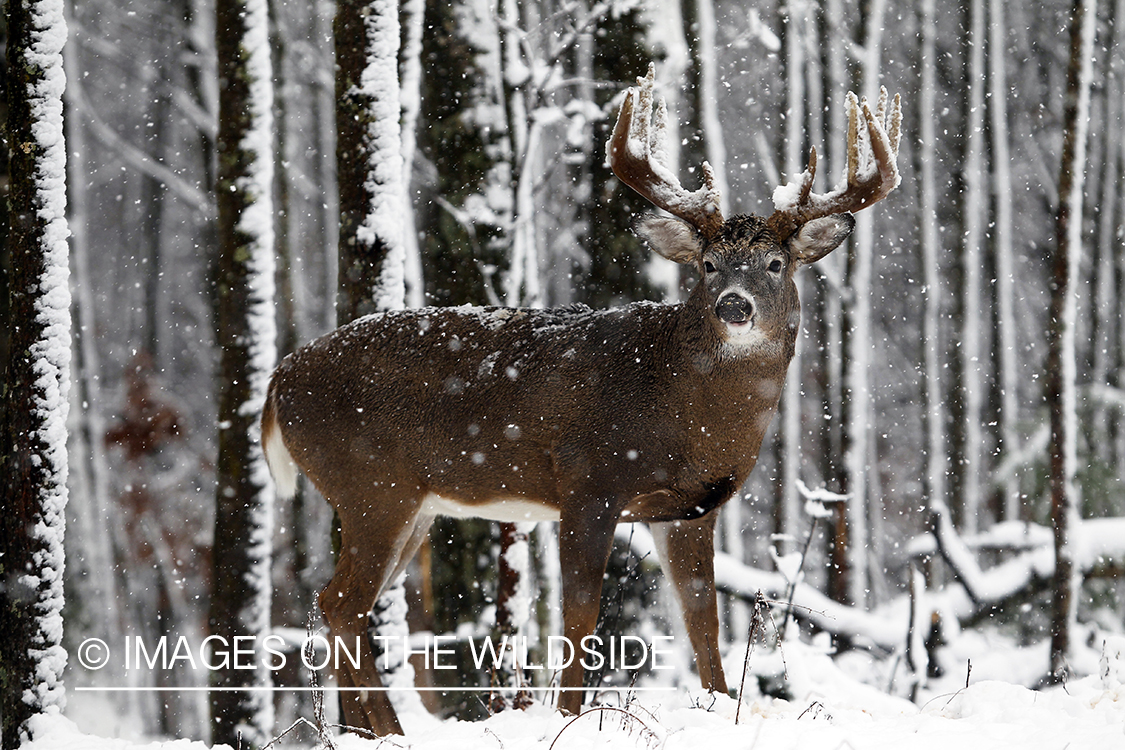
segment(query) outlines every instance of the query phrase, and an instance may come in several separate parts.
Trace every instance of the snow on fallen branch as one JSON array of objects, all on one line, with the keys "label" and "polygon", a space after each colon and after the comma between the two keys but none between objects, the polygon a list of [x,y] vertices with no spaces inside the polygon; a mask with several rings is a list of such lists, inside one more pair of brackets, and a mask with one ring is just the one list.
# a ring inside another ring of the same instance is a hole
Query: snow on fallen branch
[{"label": "snow on fallen branch", "polygon": [[[892,651],[900,647],[904,642],[907,626],[907,621],[900,622],[876,612],[870,612],[835,602],[809,585],[797,587],[793,595],[794,616],[832,634],[845,637],[856,646]],[[772,599],[778,600],[786,594],[789,582],[781,574],[759,570],[743,563],[724,553],[717,553],[715,559],[716,586],[719,591],[752,602],[759,590]]]},{"label": "snow on fallen branch", "polygon": [[935,501],[930,514],[930,530],[936,542],[939,554],[954,571],[974,606],[980,608],[981,602],[978,592],[985,584],[982,579],[984,575],[971,551],[954,529],[948,509],[943,502]]},{"label": "snow on fallen branch", "polygon": [[[988,533],[962,539],[943,514],[937,514],[933,532],[942,537],[939,543],[933,535],[917,539],[909,548],[913,556],[941,553],[961,585],[926,595],[932,609],[949,614],[966,627],[1012,599],[1042,587],[1054,573],[1054,555],[1050,530],[1034,524],[1004,523],[996,525]],[[794,616],[825,631],[846,638],[856,647],[894,651],[904,646],[909,624],[909,596],[905,593],[870,611],[837,603],[808,585],[800,585],[793,595]],[[1125,566],[1125,518],[1086,519],[1071,532],[1077,565],[1084,576]],[[789,581],[779,573],[759,570],[720,552],[715,555],[715,584],[721,592],[753,603],[758,591],[779,603],[787,593]],[[629,544],[639,557],[655,552],[648,527],[619,525],[617,538]],[[972,550],[984,548],[1024,550],[1009,560],[983,571],[978,564]]]},{"label": "snow on fallen branch", "polygon": [[[1051,530],[1034,524],[1011,523],[999,524],[988,532],[966,539],[960,537],[945,517],[934,523],[932,541],[969,598],[968,602],[958,598],[954,592],[945,592],[946,603],[961,623],[970,623],[1017,596],[1044,585],[1054,575],[1055,563]],[[1084,576],[1105,568],[1125,564],[1125,518],[1084,519],[1070,534],[1078,568]],[[1012,558],[985,571],[980,570],[969,547],[1026,550]],[[914,555],[931,554],[934,548],[921,539],[912,544],[910,552]]]},{"label": "snow on fallen branch", "polygon": [[[864,648],[892,651],[903,645],[908,624],[903,617],[899,623],[895,618],[837,603],[809,586],[799,586],[793,595],[794,616],[830,633],[846,637],[855,645]],[[787,592],[789,581],[779,573],[763,571],[749,566],[722,552],[715,555],[715,575],[717,590],[752,603],[760,590],[767,598],[780,602]],[[633,551],[638,557],[652,553],[655,561],[655,547],[647,527],[636,523],[631,530],[629,526],[623,524],[618,526],[617,539],[630,543]]]}]

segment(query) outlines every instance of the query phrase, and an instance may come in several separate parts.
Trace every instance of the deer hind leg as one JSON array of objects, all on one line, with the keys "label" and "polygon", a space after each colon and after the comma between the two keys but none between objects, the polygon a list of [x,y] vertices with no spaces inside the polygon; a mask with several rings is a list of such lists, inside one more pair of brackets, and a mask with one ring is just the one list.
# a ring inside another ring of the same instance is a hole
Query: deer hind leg
[{"label": "deer hind leg", "polygon": [[378,672],[375,656],[368,636],[369,614],[375,601],[391,580],[391,574],[405,567],[404,554],[416,535],[418,500],[411,497],[381,497],[377,505],[366,498],[352,503],[350,507],[365,508],[367,512],[341,512],[341,549],[333,577],[320,596],[320,604],[333,636],[333,644],[338,636],[350,652],[358,645],[358,667],[345,654],[333,655],[333,666],[341,693],[344,721],[348,726],[380,735],[402,734],[402,728]]},{"label": "deer hind leg", "polygon": [[702,685],[707,689],[723,693],[728,691],[718,646],[718,617],[714,575],[714,532],[717,513],[712,512],[697,520],[651,523],[650,527],[662,568],[673,585],[690,639]]}]

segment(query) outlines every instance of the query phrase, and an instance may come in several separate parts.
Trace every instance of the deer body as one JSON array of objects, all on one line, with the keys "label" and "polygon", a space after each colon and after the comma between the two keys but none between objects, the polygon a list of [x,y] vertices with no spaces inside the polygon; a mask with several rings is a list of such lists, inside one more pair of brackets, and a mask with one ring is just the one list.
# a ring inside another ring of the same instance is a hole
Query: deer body
[{"label": "deer body", "polygon": [[614,502],[629,521],[671,521],[702,515],[716,506],[715,487],[741,483],[753,468],[764,427],[774,413],[792,346],[792,337],[772,351],[746,356],[723,355],[721,340],[707,325],[698,301],[678,305],[636,304],[610,311],[483,308],[421,309],[371,315],[336,330],[288,358],[278,369],[271,392],[272,410],[293,460],[318,484],[362,484],[373,489],[388,484],[415,487],[420,500],[431,494],[444,499],[430,504],[498,520],[558,520],[563,505],[589,503],[587,484],[614,488]]},{"label": "deer body", "polygon": [[[621,521],[648,521],[681,607],[704,687],[726,692],[718,645],[713,559],[714,512],[739,489],[753,468],[793,354],[801,314],[793,273],[840,245],[855,224],[848,210],[871,204],[898,182],[892,159],[888,175],[885,156],[897,150],[897,105],[889,138],[881,120],[865,109],[880,173],[872,184],[854,179],[851,158],[847,191],[826,196],[809,194],[815,157],[797,189],[798,203],[766,220],[749,215],[722,220],[710,182],[697,193],[684,192],[649,151],[662,154],[659,131],[650,138],[652,72],[626,100],[608,155],[618,177],[679,218],[649,216],[638,229],[660,255],[697,267],[702,280],[682,305],[639,303],[601,312],[579,306],[549,311],[497,308],[436,308],[378,313],[347,324],[284,359],[272,378],[262,421],[264,450],[282,495],[293,490],[299,467],[337,510],[341,524],[341,550],[335,573],[319,602],[335,635],[362,638],[361,667],[342,664],[336,678],[342,687],[378,687],[380,682],[366,636],[370,608],[383,589],[404,569],[437,514],[510,520],[559,520],[564,632],[574,645],[593,632],[614,528]],[[342,693],[346,723],[381,734],[402,731],[384,692],[358,690]],[[562,671],[559,707],[577,713],[581,706],[583,667],[577,660]]]}]

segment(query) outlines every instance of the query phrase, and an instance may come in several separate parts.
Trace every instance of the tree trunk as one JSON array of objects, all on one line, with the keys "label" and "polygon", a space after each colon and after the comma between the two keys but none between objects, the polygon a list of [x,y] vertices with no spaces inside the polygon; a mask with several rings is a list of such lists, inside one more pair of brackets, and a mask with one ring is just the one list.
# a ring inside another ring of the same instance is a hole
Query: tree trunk
[{"label": "tree trunk", "polygon": [[1056,562],[1051,620],[1050,677],[1056,681],[1064,681],[1069,673],[1068,658],[1077,610],[1077,575],[1070,533],[1080,513],[1080,499],[1075,477],[1077,465],[1076,363],[1077,285],[1081,253],[1082,201],[1085,170],[1094,35],[1096,27],[1096,0],[1075,0],[1070,25],[1071,42],[1063,123],[1063,145],[1058,186],[1059,203],[1055,229],[1056,248],[1051,262],[1052,288],[1048,334],[1047,389],[1051,433],[1049,479]]},{"label": "tree trunk", "polygon": [[[66,124],[68,215],[72,232],[70,244],[74,285],[74,351],[70,469],[72,494],[68,519],[78,520],[79,532],[68,536],[67,543],[84,569],[70,573],[70,581],[76,582],[83,610],[91,613],[99,636],[108,643],[123,643],[119,609],[117,577],[109,573],[114,569],[108,481],[109,474],[104,439],[106,432],[103,410],[101,361],[96,343],[99,324],[89,266],[87,181],[91,172],[87,156],[86,131],[75,83],[82,68],[78,44],[68,44],[64,51],[64,66],[68,82],[64,95]],[[120,665],[110,663],[101,672],[107,681],[121,679]],[[111,694],[110,699],[115,707],[123,711],[129,697]]]},{"label": "tree trunk", "polygon": [[[1007,103],[1009,96],[1005,65],[1007,28],[1003,0],[990,0],[989,48],[992,176],[995,211],[993,235],[996,272],[996,366],[999,391],[999,457],[1004,457],[1018,450],[1019,397],[1018,390],[1018,356],[1014,304],[1016,293],[1012,240],[1012,182],[1010,166]],[[1002,520],[1020,520],[1019,484],[1014,475],[1005,481],[999,491],[1003,499],[996,504],[997,519]]]},{"label": "tree trunk", "polygon": [[536,15],[537,7],[533,4],[519,4],[513,0],[505,0],[499,32],[500,83],[506,120],[507,154],[511,207],[504,233],[509,256],[508,272],[504,284],[504,305],[542,307],[546,304],[542,294],[539,244],[537,240],[537,215],[534,197],[536,182],[542,172],[540,164],[543,126],[535,116],[539,103],[534,78],[522,76],[521,71],[537,61],[525,59],[524,29],[536,27],[538,19],[527,17]]},{"label": "tree trunk", "polygon": [[17,749],[29,735],[28,721],[37,714],[61,712],[65,696],[61,675],[68,657],[62,646],[63,570],[67,467],[66,449],[71,333],[66,207],[62,97],[64,85],[62,49],[66,36],[62,0],[13,0],[7,4],[7,143],[10,148],[10,176],[8,250],[11,262],[10,307],[5,326],[10,332],[9,358],[5,363],[5,414],[0,429],[0,452],[4,465],[0,513],[0,572],[6,584],[0,607],[0,711],[3,748]]},{"label": "tree trunk", "polygon": [[[161,324],[168,316],[161,314],[165,297],[162,293],[163,266],[161,241],[166,189],[161,180],[150,174],[141,174],[139,231],[143,247],[141,263],[143,282],[143,318],[142,349],[148,352],[155,367],[159,372],[161,364],[159,346]],[[151,149],[156,160],[166,164],[165,146],[168,136],[168,122],[170,103],[166,95],[155,90],[146,115],[149,125],[147,136],[151,139]],[[167,72],[162,65],[158,67],[158,81],[168,80]]]},{"label": "tree trunk", "polygon": [[916,165],[919,184],[919,231],[924,298],[922,356],[925,436],[925,462],[922,475],[924,496],[930,509],[936,503],[945,504],[947,462],[944,425],[945,415],[941,381],[942,347],[940,319],[942,290],[940,267],[941,248],[937,227],[936,156],[935,97],[936,93],[935,22],[935,0],[923,0],[920,23],[921,52],[920,56],[921,84],[918,101],[919,146]]},{"label": "tree trunk", "polygon": [[[274,279],[272,89],[266,0],[220,0],[216,6],[216,46],[220,84],[217,182],[216,340],[220,350],[217,399],[219,419],[216,509],[212,558],[212,593],[209,616],[210,634],[224,639],[231,649],[237,636],[252,636],[259,649],[270,626],[270,576],[273,497],[260,441],[258,419],[275,359]],[[212,687],[256,689],[211,693],[212,743],[263,745],[269,738],[273,722],[271,694],[260,689],[269,684],[269,669],[237,669],[233,662],[226,668],[212,672]]]},{"label": "tree trunk", "polygon": [[334,28],[336,43],[337,76],[336,80],[337,170],[340,206],[339,227],[339,261],[337,325],[375,311],[403,308],[405,293],[403,273],[404,251],[402,240],[402,162],[400,132],[400,93],[398,79],[399,18],[398,3],[391,0],[344,0],[338,4]]},{"label": "tree trunk", "polygon": [[[314,159],[313,164],[317,184],[323,186],[324,200],[319,204],[319,232],[317,238],[325,254],[323,285],[317,297],[323,304],[314,319],[326,329],[331,329],[339,318],[337,307],[340,284],[339,275],[339,247],[342,228],[340,224],[341,209],[336,161],[337,151],[337,130],[334,117],[339,113],[339,103],[336,97],[335,54],[325,61],[323,73],[316,77],[316,106],[314,118],[314,129],[319,158]],[[319,38],[334,40],[336,4],[331,0],[313,0],[315,7],[312,32]]]},{"label": "tree trunk", "polygon": [[[1118,210],[1122,164],[1122,108],[1125,97],[1125,62],[1121,59],[1125,51],[1125,0],[1116,0],[1114,11],[1113,35],[1105,79],[1105,125],[1102,129],[1104,148],[1097,234],[1096,258],[1092,318],[1095,324],[1093,339],[1093,360],[1090,381],[1097,385],[1110,385],[1115,353],[1114,343],[1119,337],[1118,328],[1121,324],[1116,307],[1116,258],[1119,246],[1118,224],[1123,218]],[[1116,463],[1112,426],[1114,422],[1120,425],[1121,421],[1106,404],[1099,403],[1093,412],[1091,436],[1089,442],[1093,452],[1109,471],[1117,470],[1116,475],[1121,476],[1120,467]]]},{"label": "tree trunk", "polygon": [[959,460],[954,462],[955,471],[961,478],[956,484],[959,491],[953,509],[957,525],[965,533],[976,532],[980,503],[982,462],[984,457],[982,424],[983,418],[982,346],[981,341],[984,222],[988,206],[984,188],[984,92],[986,81],[984,62],[985,27],[985,0],[972,0],[968,11],[969,21],[964,122],[963,197],[963,233],[961,239],[961,327],[957,351],[960,359],[961,429],[962,443]]},{"label": "tree trunk", "polygon": [[[845,416],[845,374],[850,351],[846,346],[848,320],[843,299],[843,282],[848,253],[853,240],[849,240],[846,246],[820,261],[816,267],[824,279],[825,312],[823,320],[825,342],[820,353],[821,365],[825,372],[826,394],[824,401],[824,471],[826,483],[844,493],[848,491],[848,479],[844,462],[846,441]],[[846,113],[838,98],[848,89],[846,47],[848,40],[841,0],[826,0],[821,46],[825,51],[825,100],[822,105],[827,113],[825,168],[818,177],[823,182],[843,173],[847,153],[843,147],[847,134]],[[828,535],[828,592],[833,601],[848,602],[851,575],[846,504],[835,504],[831,531]]]},{"label": "tree trunk", "polygon": [[[8,359],[11,327],[10,323],[10,277],[11,271],[9,242],[0,240],[0,373],[4,372]],[[9,147],[5,144],[0,150],[0,238],[7,238],[9,231],[9,208],[10,170]],[[5,54],[0,55],[0,80],[8,82],[8,61],[6,51],[9,45],[7,24],[5,22],[0,29],[0,41],[4,46]],[[8,117],[7,90],[0,90],[0,123],[7,124]],[[6,400],[0,398],[0,425],[5,421]],[[6,392],[4,382],[0,382],[0,393]]]},{"label": "tree trunk", "polygon": [[[803,336],[799,330],[795,352],[788,369],[779,410],[779,461],[781,469],[776,493],[775,534],[793,537],[797,534],[799,504],[797,485],[801,455],[802,435],[801,409]],[[799,0],[790,0],[785,7],[785,67],[787,100],[785,121],[784,172],[783,182],[790,176],[799,174],[804,168],[805,121],[804,20],[804,3]],[[800,294],[804,292],[803,273],[795,279]],[[794,550],[778,549],[783,554]]]},{"label": "tree trunk", "polygon": [[[506,636],[511,639],[525,629],[528,623],[530,611],[530,536],[535,524],[511,522],[500,522],[499,527],[499,545],[496,604],[496,632],[500,639]],[[530,678],[529,674],[508,673],[506,666],[497,670],[496,681],[502,687],[519,686],[521,679]],[[509,706],[509,702],[494,694],[490,706],[492,710],[501,710]],[[515,707],[526,707],[527,693],[519,693],[511,704]],[[519,652],[514,648],[513,655]]]},{"label": "tree trunk", "polygon": [[694,51],[699,71],[699,122],[703,136],[705,157],[712,167],[715,187],[720,193],[720,208],[724,216],[729,216],[729,195],[726,165],[726,145],[718,109],[720,90],[717,58],[720,47],[716,40],[717,33],[714,0],[695,0],[698,38]]},{"label": "tree trunk", "polygon": [[[398,3],[390,0],[345,0],[337,5],[335,28],[337,72],[337,170],[340,201],[340,220],[337,324],[342,324],[369,313],[400,309],[405,306],[405,251],[403,243],[403,174],[400,124],[401,111],[398,66],[400,31]],[[406,623],[405,576],[398,577],[373,604],[372,623],[376,635],[400,639],[409,633]],[[379,663],[385,686],[405,689],[414,685],[414,670],[406,660],[395,660],[396,650],[391,648]],[[416,692],[391,691],[391,701],[400,713],[421,706]]]},{"label": "tree trunk", "polygon": [[[845,414],[843,422],[846,483],[845,492],[851,497],[846,505],[848,578],[847,583],[847,602],[859,605],[865,604],[868,589],[867,556],[869,503],[881,501],[868,495],[867,472],[876,471],[874,456],[869,453],[872,412],[869,365],[873,342],[871,332],[872,281],[875,251],[874,240],[874,218],[869,211],[857,214],[856,228],[848,244],[845,286],[850,293],[850,301],[845,307]],[[858,71],[860,87],[873,101],[878,90],[884,13],[886,6],[885,0],[874,0],[866,10],[861,29],[862,54]]]},{"label": "tree trunk", "polygon": [[403,170],[402,186],[404,226],[403,236],[405,257],[406,304],[410,307],[422,307],[425,303],[424,284],[418,234],[415,220],[414,199],[412,192],[412,176],[417,137],[415,132],[421,108],[422,50],[422,38],[425,28],[425,0],[406,0],[403,4],[403,41],[399,56],[399,64],[401,83],[401,131]]}]

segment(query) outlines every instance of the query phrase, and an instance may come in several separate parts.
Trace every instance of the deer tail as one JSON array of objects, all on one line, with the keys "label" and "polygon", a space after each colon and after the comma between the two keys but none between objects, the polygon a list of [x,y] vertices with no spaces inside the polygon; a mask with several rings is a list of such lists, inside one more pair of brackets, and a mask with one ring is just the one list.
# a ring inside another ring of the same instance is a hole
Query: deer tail
[{"label": "deer tail", "polygon": [[261,422],[261,431],[263,450],[270,473],[273,478],[277,494],[281,498],[292,498],[296,491],[298,468],[284,443],[281,428],[277,420],[273,382],[271,382],[263,410]]}]

